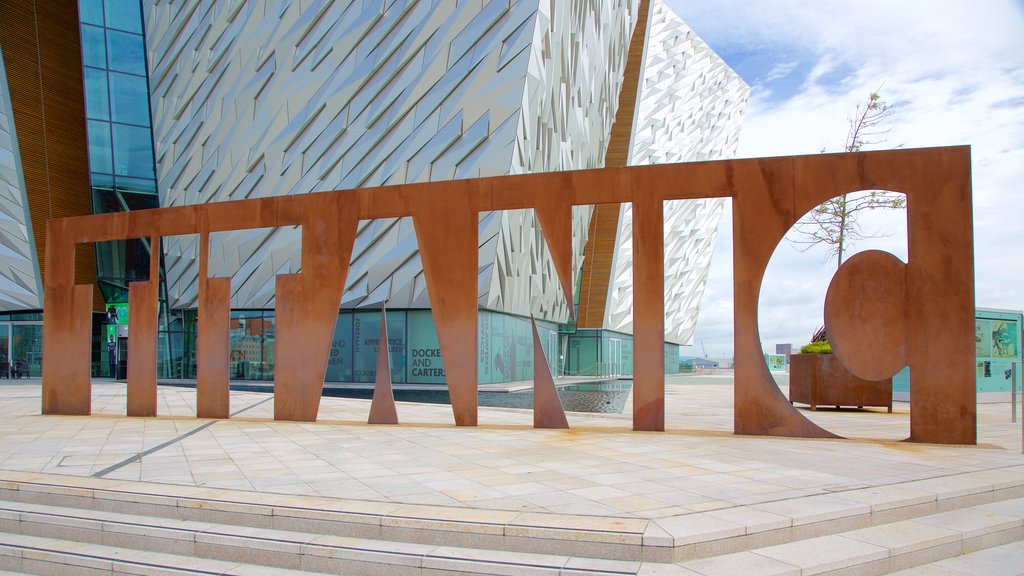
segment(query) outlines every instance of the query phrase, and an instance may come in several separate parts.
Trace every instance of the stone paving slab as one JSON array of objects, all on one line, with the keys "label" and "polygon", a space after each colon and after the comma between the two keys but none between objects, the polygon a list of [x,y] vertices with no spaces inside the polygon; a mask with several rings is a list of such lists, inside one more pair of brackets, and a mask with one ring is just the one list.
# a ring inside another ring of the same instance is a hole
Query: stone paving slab
[{"label": "stone paving slab", "polygon": [[[478,428],[454,427],[450,406],[400,403],[398,410],[402,426],[366,426],[369,400],[323,398],[317,423],[273,422],[271,394],[233,391],[231,395],[232,420],[195,420],[195,390],[160,386],[157,418],[125,418],[125,384],[98,379],[93,386],[93,417],[41,416],[39,382],[0,384],[0,470],[49,473],[91,479],[141,481],[172,492],[179,486],[246,491],[268,497],[313,496],[361,503],[362,510],[379,510],[396,517],[395,507],[424,506],[483,511],[491,515],[529,513],[645,519],[707,514],[706,523],[758,526],[766,530],[777,524],[811,522],[1018,486],[1024,463],[1020,450],[1020,424],[1010,423],[1008,404],[979,404],[979,446],[939,446],[897,442],[909,434],[909,405],[897,404],[892,415],[882,410],[824,410],[803,412],[827,428],[852,440],[814,440],[733,436],[732,432],[732,387],[712,379],[669,377],[666,396],[666,433],[632,433],[629,415],[569,413],[570,431],[533,430],[530,411],[481,407]],[[793,511],[786,503],[804,497],[818,505]]]}]

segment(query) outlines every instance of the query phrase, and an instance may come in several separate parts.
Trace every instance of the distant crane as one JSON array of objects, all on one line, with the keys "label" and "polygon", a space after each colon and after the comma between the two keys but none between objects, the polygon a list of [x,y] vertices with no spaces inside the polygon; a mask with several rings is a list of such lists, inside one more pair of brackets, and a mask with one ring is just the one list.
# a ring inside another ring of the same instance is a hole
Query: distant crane
[{"label": "distant crane", "polygon": [[708,358],[704,344],[702,339],[700,342],[701,343],[702,351],[703,358]]}]

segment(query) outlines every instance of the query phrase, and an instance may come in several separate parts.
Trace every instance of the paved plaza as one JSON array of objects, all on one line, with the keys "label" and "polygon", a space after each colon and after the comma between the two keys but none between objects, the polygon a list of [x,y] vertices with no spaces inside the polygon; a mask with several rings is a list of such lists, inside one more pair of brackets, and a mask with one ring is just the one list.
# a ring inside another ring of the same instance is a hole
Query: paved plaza
[{"label": "paved plaza", "polygon": [[667,432],[632,432],[629,399],[625,414],[568,414],[571,430],[534,430],[530,410],[481,407],[479,428],[456,428],[448,405],[398,403],[401,426],[365,425],[370,400],[323,397],[316,423],[273,422],[273,395],[265,392],[232,392],[230,420],[195,419],[195,388],[160,385],[157,418],[126,418],[126,384],[94,380],[92,416],[41,416],[39,380],[0,383],[0,555],[0,572],[79,574],[234,574],[242,576],[301,573],[631,575],[719,576],[832,574],[836,576],[1024,574],[1024,468],[1020,423],[1011,422],[1010,404],[979,404],[978,446],[908,444],[909,405],[897,402],[891,415],[884,409],[801,410],[819,424],[847,439],[815,440],[737,436],[732,433],[732,375],[669,377],[666,388]]},{"label": "paved plaza", "polygon": [[126,385],[99,379],[93,382],[93,417],[41,416],[39,382],[0,384],[0,469],[8,470],[375,501],[488,509],[649,518],[763,503],[1024,464],[1020,424],[1010,423],[1010,404],[979,404],[978,446],[939,446],[898,442],[909,434],[909,404],[896,402],[892,415],[883,409],[801,410],[817,423],[849,440],[813,440],[736,436],[732,434],[732,389],[730,376],[673,376],[668,379],[666,394],[666,433],[643,433],[630,430],[630,403],[622,415],[569,413],[570,431],[533,430],[531,411],[481,407],[478,428],[457,428],[448,405],[398,403],[400,426],[366,426],[370,401],[324,397],[316,423],[274,422],[272,394],[232,391],[230,420],[195,419],[195,389],[160,386],[158,418],[125,418]]}]

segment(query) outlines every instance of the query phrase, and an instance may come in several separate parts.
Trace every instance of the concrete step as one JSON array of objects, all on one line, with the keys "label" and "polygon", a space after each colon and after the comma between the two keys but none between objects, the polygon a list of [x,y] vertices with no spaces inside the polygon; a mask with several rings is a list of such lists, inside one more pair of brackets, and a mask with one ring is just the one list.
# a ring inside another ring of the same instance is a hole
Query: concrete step
[{"label": "concrete step", "polygon": [[[435,570],[482,574],[569,574],[610,576],[636,574],[641,563],[610,560],[462,548],[387,541],[135,515],[13,502],[0,502],[0,547],[66,554],[70,550],[79,550],[70,543],[99,546],[89,554],[111,562],[117,559],[149,558],[151,552],[164,555],[159,566],[193,571],[225,569],[223,563],[202,568],[175,558],[204,559],[224,563],[245,564],[246,574],[252,571],[251,565],[290,570],[333,573],[410,575]],[[21,536],[40,539],[25,542]],[[75,559],[76,565],[81,567],[83,560]]]},{"label": "concrete step", "polygon": [[[1010,544],[1018,550],[1024,541],[1024,498],[1014,499],[895,522],[736,553],[685,562],[679,566],[680,574],[710,576],[737,574],[789,575],[800,576],[826,573],[832,576],[876,576],[935,563],[945,566],[944,562],[960,556]],[[1021,569],[1023,564],[1007,568]],[[994,555],[1001,560],[1008,555]]]},{"label": "concrete step", "polygon": [[826,536],[1005,500],[1024,497],[1024,465],[1006,468],[776,501],[652,519],[587,516],[401,504],[396,503],[298,496],[42,474],[0,471],[0,500],[177,520],[404,543],[635,562],[676,563]]},{"label": "concrete step", "polygon": [[[42,505],[10,504],[0,513],[5,529],[19,528],[23,534],[0,533],[0,567],[38,574],[297,574],[302,573],[405,574],[600,575],[660,575],[713,576],[737,574],[872,576],[918,567],[925,574],[957,574],[948,570],[975,566],[978,574],[1017,573],[1018,564],[1004,564],[1024,553],[1024,498],[772,546],[670,565],[411,544],[162,519],[103,512],[93,518]],[[977,554],[992,547],[1001,547],[999,552]]]},{"label": "concrete step", "polygon": [[[124,559],[150,567],[150,554],[164,554],[160,568],[200,571],[195,565],[175,558],[242,564],[250,574],[255,567],[334,573],[385,574],[419,574],[440,571],[486,574],[677,574],[713,576],[721,574],[796,574],[879,575],[1024,539],[1024,497],[822,536],[806,538],[735,553],[724,553],[675,565],[654,562],[622,561],[561,555],[420,544],[293,531],[79,509],[18,502],[0,502],[0,550],[13,551],[3,567],[36,572],[35,554],[58,554],[60,558],[44,560],[49,563],[70,562],[82,569],[94,567],[79,556],[100,557],[102,566]],[[86,554],[71,544],[102,547]],[[218,564],[208,568],[216,573],[226,567]]]},{"label": "concrete step", "polygon": [[940,561],[893,573],[893,576],[1024,576],[1024,541],[1017,542],[969,553]]},{"label": "concrete step", "polygon": [[169,576],[173,575],[204,576],[216,574],[244,576],[294,576],[310,573],[235,562],[230,562],[143,551],[43,537],[0,533],[0,567],[14,569],[26,574],[59,574],[63,576],[135,575],[142,576]]},{"label": "concrete step", "polygon": [[[641,563],[546,555],[428,546],[405,543],[387,543],[331,536],[310,537],[276,531],[239,528],[231,533],[209,531],[195,534],[193,541],[174,533],[174,544],[154,542],[184,527],[180,524],[163,531],[158,527],[135,525],[134,534],[116,532],[124,526],[112,527],[108,519],[103,522],[103,533],[86,534],[89,530],[83,522],[74,528],[49,525],[67,538],[0,532],[0,567],[17,569],[33,574],[226,574],[239,575],[346,574],[406,576],[432,574],[530,575],[617,576],[636,575]],[[175,549],[179,553],[157,552],[151,547]],[[121,542],[122,547],[98,543],[94,540]]]}]

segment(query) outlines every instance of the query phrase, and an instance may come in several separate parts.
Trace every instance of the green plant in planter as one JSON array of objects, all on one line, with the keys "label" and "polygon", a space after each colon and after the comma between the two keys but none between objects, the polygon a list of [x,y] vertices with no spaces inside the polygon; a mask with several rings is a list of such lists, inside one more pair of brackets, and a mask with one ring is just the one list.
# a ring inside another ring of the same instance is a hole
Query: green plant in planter
[{"label": "green plant in planter", "polygon": [[801,353],[806,354],[832,354],[833,352],[830,344],[827,339],[827,333],[824,327],[820,327],[812,337],[811,342],[807,345],[801,347]]},{"label": "green plant in planter", "polygon": [[808,354],[832,354],[832,349],[830,343],[826,340],[811,343],[801,347],[801,353]]}]

